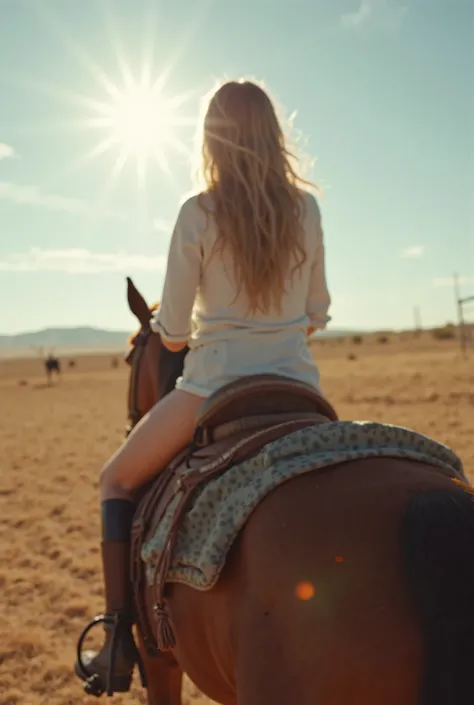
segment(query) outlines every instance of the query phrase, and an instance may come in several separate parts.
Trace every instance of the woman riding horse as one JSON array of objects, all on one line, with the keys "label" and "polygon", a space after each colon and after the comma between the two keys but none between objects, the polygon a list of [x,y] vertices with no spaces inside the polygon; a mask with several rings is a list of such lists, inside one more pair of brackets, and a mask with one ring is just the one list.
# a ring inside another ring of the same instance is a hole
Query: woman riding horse
[{"label": "woman riding horse", "polygon": [[102,552],[107,615],[105,643],[99,652],[83,656],[88,670],[107,682],[111,643],[118,641],[112,686],[115,691],[128,691],[136,658],[132,629],[129,565],[131,525],[135,507],[132,500],[134,491],[159,473],[192,440],[198,408],[210,394],[237,378],[254,374],[273,373],[308,384],[320,391],[318,369],[307,346],[307,334],[327,326],[330,300],[326,284],[323,235],[317,199],[305,188],[312,185],[298,173],[271,100],[262,87],[247,81],[233,81],[223,84],[210,98],[204,121],[202,147],[205,190],[185,201],[179,212],[171,240],[164,288],[160,307],[151,324],[170,352],[189,347],[182,376],[177,381],[176,388],[150,410],[104,467],[99,477],[102,520]]}]

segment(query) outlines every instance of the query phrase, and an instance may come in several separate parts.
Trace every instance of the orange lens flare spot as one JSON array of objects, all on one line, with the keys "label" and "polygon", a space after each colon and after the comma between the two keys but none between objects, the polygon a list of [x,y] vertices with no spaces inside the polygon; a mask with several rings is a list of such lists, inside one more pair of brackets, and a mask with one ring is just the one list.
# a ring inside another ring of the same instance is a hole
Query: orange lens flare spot
[{"label": "orange lens flare spot", "polygon": [[342,563],[344,562],[344,558],[341,556],[337,556],[335,559],[336,562],[338,563]]},{"label": "orange lens flare spot", "polygon": [[306,601],[312,599],[315,594],[315,589],[312,583],[307,581],[303,581],[298,584],[296,588],[296,595],[298,599]]}]

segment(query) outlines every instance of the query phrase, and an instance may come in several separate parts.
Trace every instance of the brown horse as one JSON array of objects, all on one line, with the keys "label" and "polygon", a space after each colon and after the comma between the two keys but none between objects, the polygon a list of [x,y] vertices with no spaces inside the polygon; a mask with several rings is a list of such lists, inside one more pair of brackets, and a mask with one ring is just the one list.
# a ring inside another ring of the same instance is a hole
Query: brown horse
[{"label": "brown horse", "polygon": [[[166,584],[166,604],[176,641],[173,650],[152,657],[143,646],[143,633],[140,637],[150,705],[181,705],[181,676],[184,671],[207,696],[226,705],[316,705],[467,705],[474,701],[474,681],[471,675],[474,653],[474,496],[467,482],[436,471],[433,465],[406,459],[375,457],[345,462],[319,472],[308,472],[278,486],[254,510],[233,544],[216,586],[205,592],[177,583]],[[149,306],[128,279],[128,304],[142,326],[129,356],[132,372],[129,393],[129,411],[132,425],[163,395],[173,388],[186,352],[169,353],[149,328]],[[155,623],[153,591],[143,586],[140,597],[151,625]]]}]

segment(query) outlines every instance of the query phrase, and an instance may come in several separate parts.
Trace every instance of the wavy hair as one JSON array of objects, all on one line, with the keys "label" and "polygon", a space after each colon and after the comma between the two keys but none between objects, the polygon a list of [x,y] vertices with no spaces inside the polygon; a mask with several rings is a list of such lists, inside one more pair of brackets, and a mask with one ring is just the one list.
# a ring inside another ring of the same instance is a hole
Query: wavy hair
[{"label": "wavy hair", "polygon": [[218,235],[216,246],[222,249],[228,248],[232,253],[237,294],[244,290],[249,302],[249,313],[267,312],[273,307],[280,311],[286,282],[307,259],[303,244],[302,211],[304,200],[299,189],[303,184],[314,185],[298,174],[292,163],[299,163],[289,149],[274,107],[267,93],[255,83],[243,80],[226,82],[215,91],[210,99],[204,118],[202,148],[202,169],[207,193],[213,194],[214,212]]}]

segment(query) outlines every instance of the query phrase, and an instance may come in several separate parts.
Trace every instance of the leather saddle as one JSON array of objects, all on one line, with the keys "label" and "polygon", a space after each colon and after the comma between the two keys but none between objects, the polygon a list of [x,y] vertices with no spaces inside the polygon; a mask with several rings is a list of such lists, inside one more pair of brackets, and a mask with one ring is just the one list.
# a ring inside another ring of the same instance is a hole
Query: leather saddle
[{"label": "leather saddle", "polygon": [[[145,645],[152,655],[174,647],[174,637],[164,606],[165,583],[181,519],[196,488],[229,468],[255,455],[265,445],[281,437],[308,426],[337,421],[338,417],[332,405],[310,385],[277,375],[267,374],[241,378],[221,388],[204,401],[197,416],[195,434],[191,446],[183,451],[154,481],[138,505],[132,532],[132,576],[138,625]],[[163,551],[158,557],[155,569],[154,596],[157,625],[155,638],[148,620],[144,597],[146,586],[145,570],[140,556],[143,543],[160,522],[170,504],[178,494],[179,498]]]},{"label": "leather saddle", "polygon": [[296,420],[312,414],[319,415],[330,421],[337,421],[338,417],[330,403],[326,400],[312,386],[279,375],[269,374],[263,374],[240,378],[226,385],[215,392],[204,401],[197,416],[195,442],[199,446],[206,446],[221,438],[228,437],[243,430],[250,431],[287,420]]}]

